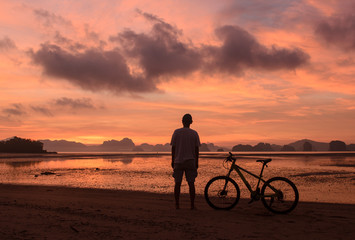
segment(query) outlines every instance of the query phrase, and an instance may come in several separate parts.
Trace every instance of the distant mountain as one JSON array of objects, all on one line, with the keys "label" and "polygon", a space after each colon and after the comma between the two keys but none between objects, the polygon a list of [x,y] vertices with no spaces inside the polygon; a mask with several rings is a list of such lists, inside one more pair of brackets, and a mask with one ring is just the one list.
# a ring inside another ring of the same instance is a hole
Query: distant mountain
[{"label": "distant mountain", "polygon": [[[127,138],[123,138],[123,139],[119,141],[114,139],[106,141],[99,145],[89,146],[79,142],[70,141],[62,140],[47,140],[49,139],[42,140],[38,140],[44,144],[44,148],[48,151],[67,152],[171,152],[171,147],[169,143],[152,145],[147,143],[144,143],[140,145],[135,145],[131,139]],[[217,146],[212,143],[203,143],[201,146],[200,151],[212,152],[221,151],[228,151],[229,149],[224,148]]]},{"label": "distant mountain", "polygon": [[345,151],[347,150],[347,146],[346,145],[343,141],[335,140],[336,141],[331,141],[329,144],[329,151]]},{"label": "distant mountain", "polygon": [[136,147],[138,148],[138,147],[142,149],[143,151],[148,152],[154,152],[154,145],[148,144],[149,143],[144,143]]},{"label": "distant mountain", "polygon": [[47,151],[68,152],[132,152],[130,151],[139,152],[162,152],[171,151],[171,147],[168,143],[164,144],[160,144],[152,145],[146,143],[136,146],[132,140],[128,138],[124,138],[119,141],[114,139],[106,141],[99,145],[86,145],[82,143],[78,142],[62,140],[38,140],[43,143],[44,147]]},{"label": "distant mountain", "polygon": [[114,140],[104,141],[103,144],[99,145],[89,146],[79,142],[70,141],[62,140],[38,140],[44,144],[44,148],[48,151],[67,152],[111,152],[128,151],[132,151],[132,150],[135,146],[135,145],[132,140],[128,138],[125,138],[120,141]]},{"label": "distant mountain", "polygon": [[171,147],[169,143],[164,144],[160,144],[152,145],[147,143],[143,143],[143,144],[137,146],[137,148],[141,148],[143,151],[148,152],[167,152],[171,151]]},{"label": "distant mountain", "polygon": [[132,150],[135,146],[135,145],[131,139],[127,138],[123,138],[123,139],[119,141],[115,140],[104,141],[102,145],[97,146],[97,149],[100,151],[132,151]]},{"label": "distant mountain", "polygon": [[212,143],[206,143],[206,146],[204,147],[207,147],[208,151],[214,152],[231,151],[231,149],[229,148],[219,146],[215,145]]},{"label": "distant mountain", "polygon": [[89,151],[89,150],[88,146],[78,142],[62,140],[50,140],[47,139],[43,140],[38,140],[43,143],[43,148],[47,150],[48,151],[67,152],[85,152]]},{"label": "distant mountain", "polygon": [[[275,151],[275,149],[269,143],[265,143],[261,142],[254,146],[252,146],[247,144],[247,145],[240,144],[236,145],[232,148],[232,151],[237,151],[254,152],[268,152]],[[278,150],[282,148],[277,145],[273,145],[274,147],[276,146]]]},{"label": "distant mountain", "polygon": [[[234,146],[232,149],[234,151],[246,151],[250,152],[263,151],[267,152],[274,151],[278,152],[281,151],[328,151],[329,149],[329,143],[316,142],[316,141],[311,140],[307,139],[303,139],[283,146],[274,144],[264,143],[261,142],[254,146],[248,145],[239,144]],[[350,144],[349,147],[350,149]]]},{"label": "distant mountain", "polygon": [[286,152],[290,152],[295,151],[295,148],[289,145],[285,145],[278,151]]},{"label": "distant mountain", "polygon": [[[78,142],[62,140],[38,140],[43,143],[43,149],[48,151],[67,152],[171,152],[171,147],[169,143],[152,145],[153,144],[144,143],[140,145],[135,145],[131,139],[127,138],[124,138],[119,141],[114,139],[106,141],[99,145],[91,146]],[[260,143],[254,146],[238,144],[233,147],[232,151],[300,151],[304,151],[304,147],[308,147],[308,151],[330,151],[330,144],[328,143],[319,142],[307,139],[301,139],[303,140],[296,141],[283,146],[274,144],[264,143]],[[201,152],[231,151],[231,149],[226,148],[214,145],[213,143],[202,143],[200,149]],[[350,144],[345,146],[348,151],[355,151],[355,144]]]},{"label": "distant mountain", "polygon": [[171,145],[168,143],[164,144],[165,145],[161,144],[156,144],[153,149],[154,152],[167,152],[171,151]]},{"label": "distant mountain", "polygon": [[[136,146],[138,150],[143,150],[146,152],[170,152],[171,150],[171,146],[169,143],[163,144],[165,145],[161,144],[152,145],[145,143],[142,144],[137,146]],[[230,149],[217,146],[212,143],[202,143],[200,149],[201,152],[210,152],[225,151],[229,151]]]},{"label": "distant mountain", "polygon": [[303,151],[304,149],[304,144],[307,142],[311,144],[312,146],[312,151],[328,151],[329,149],[329,143],[318,142],[311,140],[307,139],[303,139],[292,143],[286,144],[293,147],[294,147],[296,151]]},{"label": "distant mountain", "polygon": [[288,145],[280,146],[282,145],[271,144],[272,149],[275,151],[284,151],[281,149],[286,149],[284,147]]}]

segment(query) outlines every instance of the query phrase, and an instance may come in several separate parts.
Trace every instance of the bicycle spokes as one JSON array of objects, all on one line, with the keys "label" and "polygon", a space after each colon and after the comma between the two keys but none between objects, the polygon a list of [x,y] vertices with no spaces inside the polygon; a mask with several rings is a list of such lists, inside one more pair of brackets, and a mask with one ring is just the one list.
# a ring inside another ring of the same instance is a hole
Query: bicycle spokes
[{"label": "bicycle spokes", "polygon": [[226,190],[221,190],[220,192],[219,190],[218,196],[224,198],[227,196],[228,191]]},{"label": "bicycle spokes", "polygon": [[205,197],[207,201],[210,206],[216,209],[229,209],[236,205],[238,201],[240,196],[240,192],[239,188],[235,182],[231,179],[227,177],[223,176],[222,176],[211,179],[207,184],[205,190]]},{"label": "bicycle spokes", "polygon": [[283,178],[274,178],[267,181],[264,185],[261,193],[263,202],[266,208],[273,212],[278,213],[285,213],[291,211],[296,205],[298,201],[298,192],[296,188],[292,182],[287,179]]},{"label": "bicycle spokes", "polygon": [[272,205],[274,201],[274,197],[271,197],[269,203],[269,207],[272,207]]}]

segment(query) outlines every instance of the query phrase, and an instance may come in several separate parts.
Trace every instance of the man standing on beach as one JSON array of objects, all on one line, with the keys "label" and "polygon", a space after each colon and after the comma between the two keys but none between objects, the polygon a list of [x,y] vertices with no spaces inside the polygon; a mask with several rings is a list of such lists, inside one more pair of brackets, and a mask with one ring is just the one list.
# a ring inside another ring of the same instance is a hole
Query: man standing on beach
[{"label": "man standing on beach", "polygon": [[185,176],[189,186],[189,190],[191,206],[191,210],[195,208],[194,204],[195,196],[195,186],[194,182],[197,175],[199,152],[200,141],[198,133],[194,130],[189,128],[192,122],[192,116],[189,114],[185,114],[182,119],[183,128],[176,129],[173,134],[171,139],[172,153],[172,161],[171,165],[173,169],[173,176],[175,180],[174,194],[175,198],[176,209],[180,208],[179,202],[180,192],[183,175],[185,171]]}]

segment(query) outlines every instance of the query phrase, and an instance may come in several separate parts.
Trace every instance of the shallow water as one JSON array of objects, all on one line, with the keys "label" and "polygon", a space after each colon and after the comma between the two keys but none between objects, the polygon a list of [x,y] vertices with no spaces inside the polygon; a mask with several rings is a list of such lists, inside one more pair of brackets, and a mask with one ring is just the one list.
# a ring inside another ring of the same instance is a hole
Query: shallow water
[{"label": "shallow water", "polygon": [[[156,155],[142,156],[133,154],[129,155],[102,156],[90,154],[86,156],[65,156],[61,155],[49,157],[28,156],[19,158],[0,158],[0,183],[22,184],[53,185],[76,187],[134,190],[165,193],[173,193],[173,184],[172,171],[170,165],[171,157],[167,155]],[[264,171],[264,179],[279,176],[287,177],[295,183],[299,191],[301,201],[344,203],[350,203],[355,204],[355,156],[304,156],[296,155],[282,156],[271,156],[273,160]],[[203,194],[205,185],[212,177],[226,174],[228,170],[223,167],[223,158],[216,158],[216,155],[202,155],[200,159],[199,175],[196,181],[196,194]],[[261,165],[253,159],[243,158],[237,164],[258,175]],[[241,197],[249,198],[250,194],[235,172],[231,176],[236,180],[241,190]],[[186,182],[183,182],[182,191],[186,193],[188,189]],[[252,185],[256,184],[256,180],[248,177]]]}]

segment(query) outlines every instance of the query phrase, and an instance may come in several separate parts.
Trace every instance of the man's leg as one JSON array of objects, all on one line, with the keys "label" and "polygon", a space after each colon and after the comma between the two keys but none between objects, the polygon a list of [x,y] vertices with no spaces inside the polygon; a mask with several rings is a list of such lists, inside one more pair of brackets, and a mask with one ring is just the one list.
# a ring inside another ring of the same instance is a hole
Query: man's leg
[{"label": "man's leg", "polygon": [[180,207],[179,202],[180,192],[183,175],[183,169],[181,168],[181,164],[178,164],[176,163],[175,162],[173,175],[175,183],[174,191],[175,203],[176,209],[179,209]]},{"label": "man's leg", "polygon": [[174,193],[175,199],[175,203],[176,209],[177,209],[181,208],[179,206],[180,188],[181,190],[181,182],[175,182]]},{"label": "man's leg", "polygon": [[189,187],[190,201],[191,205],[191,209],[195,209],[194,201],[195,199],[195,187],[194,182],[188,182]]},{"label": "man's leg", "polygon": [[190,201],[191,205],[191,209],[195,209],[195,203],[194,205],[195,195],[195,186],[194,181],[195,183],[195,178],[197,177],[197,173],[196,164],[195,160],[188,160],[190,161],[186,162],[187,166],[186,167],[186,179],[188,183],[189,187]]}]

